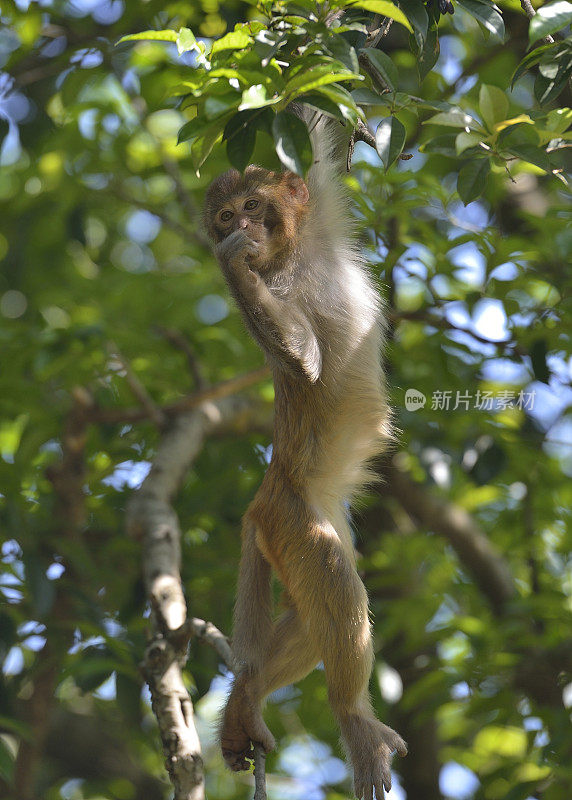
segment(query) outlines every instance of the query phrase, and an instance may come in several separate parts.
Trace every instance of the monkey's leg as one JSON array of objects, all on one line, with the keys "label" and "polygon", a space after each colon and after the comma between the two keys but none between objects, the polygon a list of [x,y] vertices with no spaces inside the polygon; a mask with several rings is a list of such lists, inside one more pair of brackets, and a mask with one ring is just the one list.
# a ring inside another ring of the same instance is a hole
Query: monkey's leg
[{"label": "monkey's leg", "polygon": [[321,657],[318,645],[309,635],[308,628],[302,621],[296,609],[291,607],[276,621],[267,654],[267,658],[261,670],[261,694],[262,698],[279,688],[296,682],[306,676],[316,665],[320,661]]},{"label": "monkey's leg", "polygon": [[266,750],[271,749],[270,744],[265,742],[262,731],[267,731],[260,714],[260,707],[265,697],[277,688],[293,683],[307,675],[320,659],[319,651],[316,643],[308,635],[308,629],[302,622],[295,609],[291,608],[286,611],[275,624],[267,650],[267,655],[258,672],[245,670],[236,679],[235,686],[225,713],[225,725],[230,711],[233,716],[231,723],[235,722],[234,715],[240,716],[240,729],[245,731],[249,737],[248,746],[243,746],[244,742],[239,739],[240,752],[236,748],[236,738],[230,747],[228,741],[223,738],[223,754],[229,766],[234,770],[248,769],[247,759],[251,754],[250,742],[263,744]]},{"label": "monkey's leg", "polygon": [[373,660],[367,597],[364,586],[357,573],[353,559],[332,526],[315,522],[309,525],[294,549],[289,547],[282,560],[287,587],[310,632],[310,636],[317,642],[324,663],[329,697],[333,710],[339,721],[343,739],[354,769],[354,786],[357,797],[372,800],[374,788],[379,800],[384,796],[383,791],[391,786],[391,760],[393,753],[406,754],[406,745],[398,734],[375,718],[368,695],[368,686]]},{"label": "monkey's leg", "polygon": [[274,738],[262,719],[259,697],[260,672],[272,633],[270,578],[270,566],[256,545],[254,524],[246,516],[243,523],[242,538],[242,549],[234,618],[233,651],[237,667],[237,674],[224,712],[221,734],[221,746],[224,758],[232,770],[248,769],[246,758],[250,752],[252,742],[260,743],[268,753],[275,745]]}]

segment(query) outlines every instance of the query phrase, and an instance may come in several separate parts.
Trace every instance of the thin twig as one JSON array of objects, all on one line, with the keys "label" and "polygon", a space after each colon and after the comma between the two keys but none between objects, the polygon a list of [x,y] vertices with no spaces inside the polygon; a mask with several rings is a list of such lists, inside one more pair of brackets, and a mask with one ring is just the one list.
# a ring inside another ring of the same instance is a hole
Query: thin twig
[{"label": "thin twig", "polygon": [[[169,418],[175,418],[185,412],[195,409],[204,402],[218,400],[232,395],[267,378],[270,374],[268,367],[263,367],[196,392],[172,403],[157,407],[157,410]],[[89,421],[94,423],[117,424],[137,422],[151,417],[149,411],[146,407],[140,407],[121,409],[107,409],[95,407],[89,411]]]},{"label": "thin twig", "polygon": [[371,24],[368,28],[368,33],[364,47],[376,47],[383,37],[387,36],[393,20],[390,18],[383,18],[381,14],[375,14],[372,20]]},{"label": "thin twig", "polygon": [[168,633],[168,639],[179,649],[184,649],[188,641],[193,637],[205,642],[211,646],[218,654],[224,663],[230,670],[234,671],[234,659],[231,647],[228,639],[212,622],[203,620],[199,618],[189,618],[179,628]]},{"label": "thin twig", "polygon": [[162,326],[156,326],[157,332],[177,348],[183,352],[186,357],[189,370],[192,376],[195,388],[199,390],[206,388],[206,382],[202,373],[198,359],[192,347],[185,336],[181,332],[171,328],[166,328]]},{"label": "thin twig", "polygon": [[492,340],[480,335],[470,328],[466,328],[454,324],[444,317],[438,317],[427,314],[422,311],[401,311],[399,312],[390,312],[390,319],[392,323],[403,321],[408,321],[417,322],[446,331],[463,333],[469,335],[475,340],[483,344],[508,349],[513,353],[522,356],[527,354],[520,345],[513,339],[505,339],[497,341]]},{"label": "thin twig", "polygon": [[129,362],[122,354],[117,346],[114,342],[108,342],[108,351],[111,357],[117,360],[124,374],[127,383],[133,394],[147,412],[147,416],[159,427],[164,427],[167,419],[161,409],[157,407],[151,396],[134,371]]},{"label": "thin twig", "polygon": [[255,791],[253,800],[267,800],[266,785],[266,778],[265,769],[266,755],[261,745],[254,745],[254,767]]}]

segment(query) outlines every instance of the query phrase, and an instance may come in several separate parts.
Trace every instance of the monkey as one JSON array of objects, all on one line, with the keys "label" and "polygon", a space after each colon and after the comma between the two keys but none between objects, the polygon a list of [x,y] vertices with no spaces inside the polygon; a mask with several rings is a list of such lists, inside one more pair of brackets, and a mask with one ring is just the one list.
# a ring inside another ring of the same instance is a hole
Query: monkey
[{"label": "monkey", "polygon": [[[380,296],[357,247],[339,174],[340,137],[334,128],[340,124],[322,116],[310,123],[314,160],[306,181],[290,171],[274,172],[252,164],[242,173],[232,169],[215,179],[205,194],[205,224],[222,272],[248,329],[266,355],[275,386],[275,421],[271,459],[261,485],[244,516],[232,644],[238,669],[222,719],[221,744],[224,760],[233,771],[245,770],[254,744],[269,752],[276,743],[262,716],[262,703],[273,690],[300,680],[321,661],[324,668],[329,701],[340,727],[343,744],[353,768],[355,795],[366,800],[379,799],[391,786],[391,760],[394,753],[406,756],[407,746],[399,734],[375,718],[368,692],[373,656],[367,593],[357,571],[347,507],[371,476],[367,463],[384,449],[392,434],[381,356],[384,327]],[[272,571],[283,587],[284,612],[274,621],[271,594]],[[311,111],[303,109],[300,115],[307,120]]]}]

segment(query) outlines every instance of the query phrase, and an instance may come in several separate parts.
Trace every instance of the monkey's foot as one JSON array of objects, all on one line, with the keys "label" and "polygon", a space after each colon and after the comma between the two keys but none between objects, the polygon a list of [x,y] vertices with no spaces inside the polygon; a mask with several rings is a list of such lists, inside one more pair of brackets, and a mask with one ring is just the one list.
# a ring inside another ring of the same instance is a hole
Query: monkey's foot
[{"label": "monkey's foot", "polygon": [[375,791],[377,800],[383,800],[385,791],[391,790],[391,763],[393,755],[397,753],[401,756],[407,755],[407,746],[401,737],[392,729],[372,717],[349,714],[341,720],[342,733],[354,771],[354,792],[358,799],[373,800]]},{"label": "monkey's foot", "polygon": [[239,687],[235,686],[225,710],[221,735],[221,747],[223,756],[228,767],[234,771],[247,770],[250,766],[247,759],[253,759],[253,745],[260,744],[267,754],[275,745],[275,741],[270,731],[264,722],[260,709],[245,696],[240,696],[237,691]]}]

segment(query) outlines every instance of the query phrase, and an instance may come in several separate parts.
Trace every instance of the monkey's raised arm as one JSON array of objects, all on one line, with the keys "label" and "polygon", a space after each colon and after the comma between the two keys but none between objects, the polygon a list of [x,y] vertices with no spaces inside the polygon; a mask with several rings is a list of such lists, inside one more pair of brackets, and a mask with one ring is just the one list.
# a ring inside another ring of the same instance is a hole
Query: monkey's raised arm
[{"label": "monkey's raised arm", "polygon": [[259,256],[260,244],[252,239],[242,228],[232,233],[216,246],[216,254],[227,282],[251,332],[262,348],[273,360],[288,369],[299,367],[312,384],[320,377],[322,362],[320,347],[310,321],[295,301],[285,300],[272,293],[261,276],[250,267],[251,260]]}]

